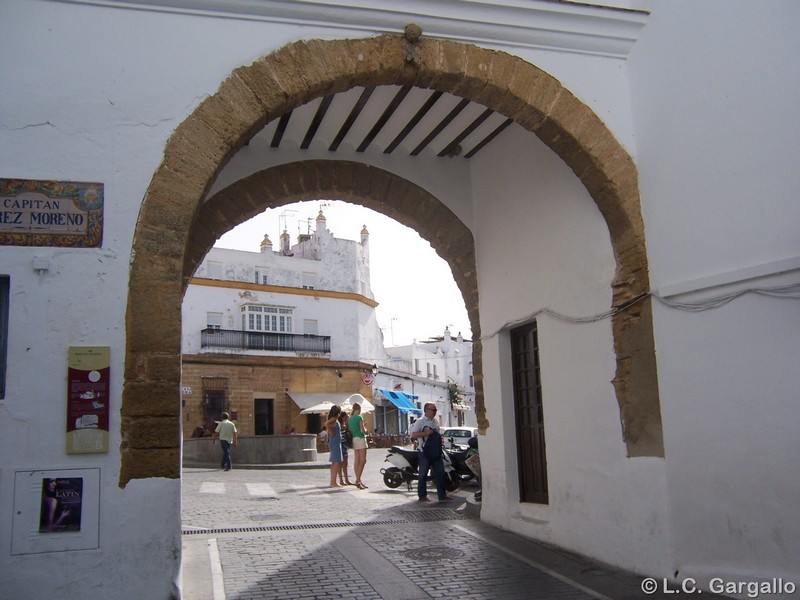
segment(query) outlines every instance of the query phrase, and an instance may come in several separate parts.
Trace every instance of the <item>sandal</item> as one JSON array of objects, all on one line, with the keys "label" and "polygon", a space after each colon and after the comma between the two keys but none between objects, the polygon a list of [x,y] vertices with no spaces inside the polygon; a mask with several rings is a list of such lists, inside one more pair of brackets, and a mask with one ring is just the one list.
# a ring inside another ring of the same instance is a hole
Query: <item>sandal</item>
[{"label": "sandal", "polygon": [[358,488],[359,489],[364,490],[362,489],[367,489],[367,485],[366,487],[363,483],[360,482],[358,482],[355,484]]}]

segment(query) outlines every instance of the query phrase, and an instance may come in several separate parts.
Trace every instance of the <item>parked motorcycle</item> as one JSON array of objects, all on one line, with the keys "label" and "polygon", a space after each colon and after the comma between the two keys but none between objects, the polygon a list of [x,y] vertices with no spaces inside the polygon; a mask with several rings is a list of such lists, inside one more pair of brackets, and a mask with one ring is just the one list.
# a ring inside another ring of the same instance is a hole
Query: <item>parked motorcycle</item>
[{"label": "parked motorcycle", "polygon": [[[392,446],[388,451],[385,461],[391,463],[391,467],[381,469],[385,486],[395,489],[406,483],[408,491],[412,491],[412,484],[418,480],[419,458],[417,450],[404,448],[399,446]],[[462,477],[456,472],[449,454],[445,451],[443,457],[445,472],[445,486],[448,492],[452,492],[458,489]]]},{"label": "parked motorcycle", "polygon": [[476,477],[474,472],[467,463],[467,459],[478,452],[478,436],[476,434],[468,440],[466,447],[454,445],[451,438],[450,448],[445,450],[450,454],[451,461],[455,470],[460,476],[462,480],[470,480]]},{"label": "parked motorcycle", "polygon": [[455,473],[459,476],[461,480],[470,480],[474,478],[474,474],[466,463],[467,455],[470,450],[452,450],[445,448],[444,452],[449,458]]}]

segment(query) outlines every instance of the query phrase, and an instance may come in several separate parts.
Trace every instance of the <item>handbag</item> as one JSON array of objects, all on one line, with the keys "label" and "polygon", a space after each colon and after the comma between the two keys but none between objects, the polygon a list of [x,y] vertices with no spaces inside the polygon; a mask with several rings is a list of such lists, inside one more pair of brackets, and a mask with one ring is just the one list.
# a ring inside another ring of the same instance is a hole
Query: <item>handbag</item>
[{"label": "handbag", "polygon": [[344,432],[344,436],[345,444],[347,448],[352,449],[353,447],[353,437],[352,433],[348,427]]}]

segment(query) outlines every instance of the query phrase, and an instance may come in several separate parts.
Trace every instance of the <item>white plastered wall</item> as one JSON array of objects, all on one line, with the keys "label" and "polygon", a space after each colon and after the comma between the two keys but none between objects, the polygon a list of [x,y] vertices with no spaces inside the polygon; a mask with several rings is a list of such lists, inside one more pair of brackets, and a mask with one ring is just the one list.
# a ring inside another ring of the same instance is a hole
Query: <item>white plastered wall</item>
[{"label": "white plastered wall", "polygon": [[[794,27],[800,18],[800,4],[789,1],[762,3],[716,1],[670,3],[671,10],[655,10],[629,60],[643,210],[653,289],[667,295],[682,291],[668,300],[692,303],[745,290],[800,282],[800,195],[800,123],[797,106],[800,88],[797,71],[800,43]],[[749,294],[716,309],[691,314],[654,301],[654,319],[675,565],[672,571],[705,583],[716,577],[731,581],[765,580],[774,577],[800,581],[800,479],[796,476],[800,455],[798,432],[800,373],[800,308],[797,301]]]},{"label": "white plastered wall", "polygon": [[489,424],[487,443],[481,443],[484,502],[482,517],[487,522],[640,572],[661,572],[667,563],[669,536],[663,459],[651,458],[627,459],[612,379],[616,368],[610,319],[580,325],[541,315],[537,317],[548,468],[549,506],[519,502],[513,393],[511,375],[509,330],[519,322],[527,322],[533,313],[546,308],[579,318],[606,312],[610,306],[615,264],[607,226],[594,202],[564,162],[533,137],[518,131],[506,140],[505,152],[475,162],[474,173],[494,173],[494,178],[474,177],[476,236],[484,358],[484,388]]}]

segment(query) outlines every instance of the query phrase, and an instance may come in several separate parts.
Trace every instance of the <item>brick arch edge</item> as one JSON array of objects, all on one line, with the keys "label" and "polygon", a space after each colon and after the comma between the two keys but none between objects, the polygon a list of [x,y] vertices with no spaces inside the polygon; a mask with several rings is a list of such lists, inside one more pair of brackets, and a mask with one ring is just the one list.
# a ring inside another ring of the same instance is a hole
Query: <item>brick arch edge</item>
[{"label": "brick arch edge", "polygon": [[[425,38],[413,44],[401,36],[386,36],[356,40],[314,40],[291,43],[248,66],[239,68],[176,129],[165,147],[164,158],[145,195],[134,235],[126,319],[126,352],[122,405],[120,487],[135,478],[180,476],[180,403],[179,399],[181,307],[187,267],[194,261],[190,239],[203,239],[202,205],[208,191],[222,167],[258,131],[273,118],[316,97],[362,85],[408,84],[447,92],[475,101],[511,118],[538,137],[566,162],[580,179],[606,219],[618,268],[613,285],[613,305],[620,306],[648,291],[649,285],[643,225],[639,206],[638,177],[633,161],[597,116],[548,73],[514,56],[456,42]],[[614,381],[628,456],[664,456],[650,302],[647,298],[616,314],[612,319],[617,368]],[[477,291],[462,287],[473,327],[477,325]],[[390,215],[401,222],[413,216],[401,202]],[[244,216],[221,207],[231,222]],[[443,256],[452,266],[456,256],[445,249]],[[482,390],[481,373],[476,367],[476,388]],[[363,183],[352,181],[355,193]]]}]

